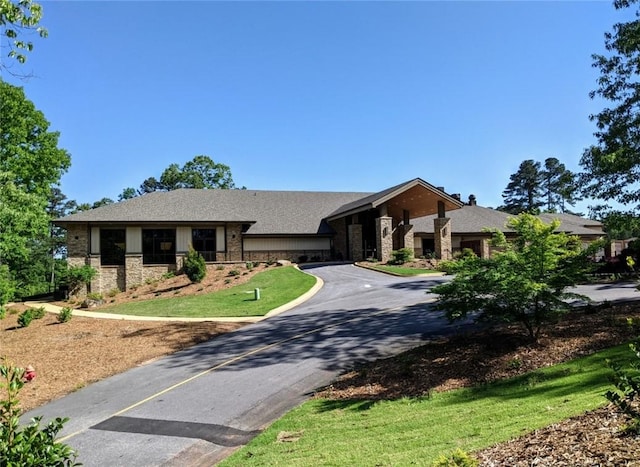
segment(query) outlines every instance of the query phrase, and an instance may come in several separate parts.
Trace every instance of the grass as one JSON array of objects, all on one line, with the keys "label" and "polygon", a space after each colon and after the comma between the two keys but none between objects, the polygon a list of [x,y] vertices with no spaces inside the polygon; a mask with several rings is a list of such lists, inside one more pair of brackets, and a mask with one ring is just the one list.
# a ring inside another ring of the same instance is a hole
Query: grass
[{"label": "grass", "polygon": [[[272,269],[256,274],[247,283],[213,293],[181,297],[163,298],[127,303],[106,308],[99,310],[104,312],[128,315],[167,317],[231,317],[262,316],[274,309],[293,300],[309,290],[315,283],[315,278],[292,267],[281,267]],[[254,292],[256,288],[260,289],[261,300],[254,300]]]},{"label": "grass", "polygon": [[385,272],[401,276],[415,276],[425,274],[434,274],[441,273],[441,271],[431,269],[413,268],[406,267],[400,266],[377,264],[368,265],[369,268],[383,272]]},{"label": "grass", "polygon": [[[476,387],[433,394],[429,397],[374,402],[367,400],[312,400],[291,411],[250,443],[219,465],[226,466],[276,465],[280,466],[341,465],[375,466],[384,465],[430,465],[439,455],[460,448],[468,452],[493,445],[606,404],[603,393],[612,386],[608,378],[612,373],[605,363],[607,358],[624,363],[635,358],[627,345],[621,345],[580,359],[535,371],[518,377]],[[292,433],[293,442],[277,442],[280,432]]]}]

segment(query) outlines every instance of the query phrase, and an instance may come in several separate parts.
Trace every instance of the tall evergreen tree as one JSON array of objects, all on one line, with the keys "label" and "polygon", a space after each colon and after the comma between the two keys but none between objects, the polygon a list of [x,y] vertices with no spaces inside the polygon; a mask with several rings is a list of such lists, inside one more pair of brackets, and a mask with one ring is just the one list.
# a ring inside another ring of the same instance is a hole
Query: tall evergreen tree
[{"label": "tall evergreen tree", "polygon": [[529,159],[522,162],[519,167],[518,171],[510,176],[510,181],[503,193],[504,204],[499,209],[512,214],[519,214],[523,212],[534,213],[539,211],[540,207],[544,205],[541,199],[541,189],[542,181],[541,164],[533,160]]},{"label": "tall evergreen tree", "polygon": [[542,196],[545,201],[545,210],[548,212],[567,212],[567,205],[574,206],[576,202],[580,200],[577,188],[576,176],[570,171],[556,158],[551,157],[544,160],[544,168],[541,173],[542,189]]}]

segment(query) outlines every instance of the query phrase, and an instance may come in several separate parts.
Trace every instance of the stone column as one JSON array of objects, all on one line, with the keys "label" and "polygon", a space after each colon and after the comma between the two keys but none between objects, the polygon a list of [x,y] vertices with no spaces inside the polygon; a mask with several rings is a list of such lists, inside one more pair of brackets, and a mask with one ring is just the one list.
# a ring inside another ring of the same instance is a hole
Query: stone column
[{"label": "stone column", "polygon": [[403,247],[406,248],[411,249],[411,250],[415,255],[414,248],[414,244],[413,225],[408,224],[403,226],[404,231],[403,242]]},{"label": "stone column", "polygon": [[377,259],[382,262],[386,262],[391,258],[393,247],[393,239],[392,218],[387,216],[376,218],[376,237]]},{"label": "stone column", "polygon": [[490,251],[490,240],[488,239],[481,239],[481,258],[489,258],[491,254]]},{"label": "stone column", "polygon": [[228,224],[226,227],[226,246],[227,250],[226,254],[227,258],[227,261],[242,261],[242,224]]},{"label": "stone column", "polygon": [[87,291],[85,287],[85,296],[89,289],[92,293],[102,293],[107,292],[102,290],[102,282],[101,277],[102,273],[101,268],[101,260],[100,255],[91,255],[88,259],[88,264],[98,272],[90,282],[88,290]]},{"label": "stone column", "polygon": [[362,224],[350,224],[348,226],[348,230],[350,250],[350,259],[353,261],[362,261],[363,258]]},{"label": "stone column", "polygon": [[143,282],[143,258],[142,254],[125,254],[125,291],[133,286],[141,285]]},{"label": "stone column", "polygon": [[434,218],[434,238],[435,254],[438,259],[448,260],[452,258],[452,246],[451,233],[450,218],[443,217]]}]

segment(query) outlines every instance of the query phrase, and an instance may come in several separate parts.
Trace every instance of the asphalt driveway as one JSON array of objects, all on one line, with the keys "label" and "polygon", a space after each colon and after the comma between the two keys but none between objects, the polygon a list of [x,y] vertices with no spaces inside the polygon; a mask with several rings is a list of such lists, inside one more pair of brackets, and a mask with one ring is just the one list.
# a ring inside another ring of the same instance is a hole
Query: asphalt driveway
[{"label": "asphalt driveway", "polygon": [[[440,277],[398,278],[348,265],[325,265],[306,268],[309,272],[323,278],[325,285],[318,294],[305,303],[285,313],[94,384],[24,415],[25,420],[36,415],[44,415],[45,419],[61,416],[71,417],[63,434],[65,441],[80,452],[79,461],[88,466],[105,466],[210,465],[249,440],[270,423],[309,397],[314,389],[329,382],[356,362],[389,356],[420,344],[431,338],[456,331],[460,325],[450,325],[427,303],[435,297],[426,293],[432,286],[448,279]],[[596,293],[598,297],[640,298],[640,294],[632,287],[611,287],[581,292]]]}]

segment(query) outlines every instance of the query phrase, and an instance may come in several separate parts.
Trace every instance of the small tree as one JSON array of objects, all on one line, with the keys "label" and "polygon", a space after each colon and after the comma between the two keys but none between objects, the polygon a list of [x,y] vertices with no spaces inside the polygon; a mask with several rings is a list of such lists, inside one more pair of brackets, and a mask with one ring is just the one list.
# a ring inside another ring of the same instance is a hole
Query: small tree
[{"label": "small tree", "polygon": [[199,283],[205,278],[206,274],[206,265],[204,257],[200,253],[195,251],[191,246],[185,257],[184,264],[184,271],[188,278],[194,283]]},{"label": "small tree", "polygon": [[445,311],[449,320],[463,319],[475,312],[478,320],[495,322],[520,323],[526,328],[529,338],[536,341],[543,326],[557,319],[571,307],[565,300],[572,298],[588,299],[579,295],[568,293],[566,289],[586,279],[586,275],[591,268],[591,255],[601,245],[597,241],[587,249],[583,249],[578,238],[556,231],[560,223],[556,221],[546,224],[532,214],[522,214],[508,222],[507,226],[516,231],[516,238],[511,242],[507,242],[503,232],[494,231],[493,244],[501,249],[490,258],[466,257],[448,264],[448,271],[457,274],[451,282],[437,286],[431,291],[440,295],[436,304],[437,308]]}]

